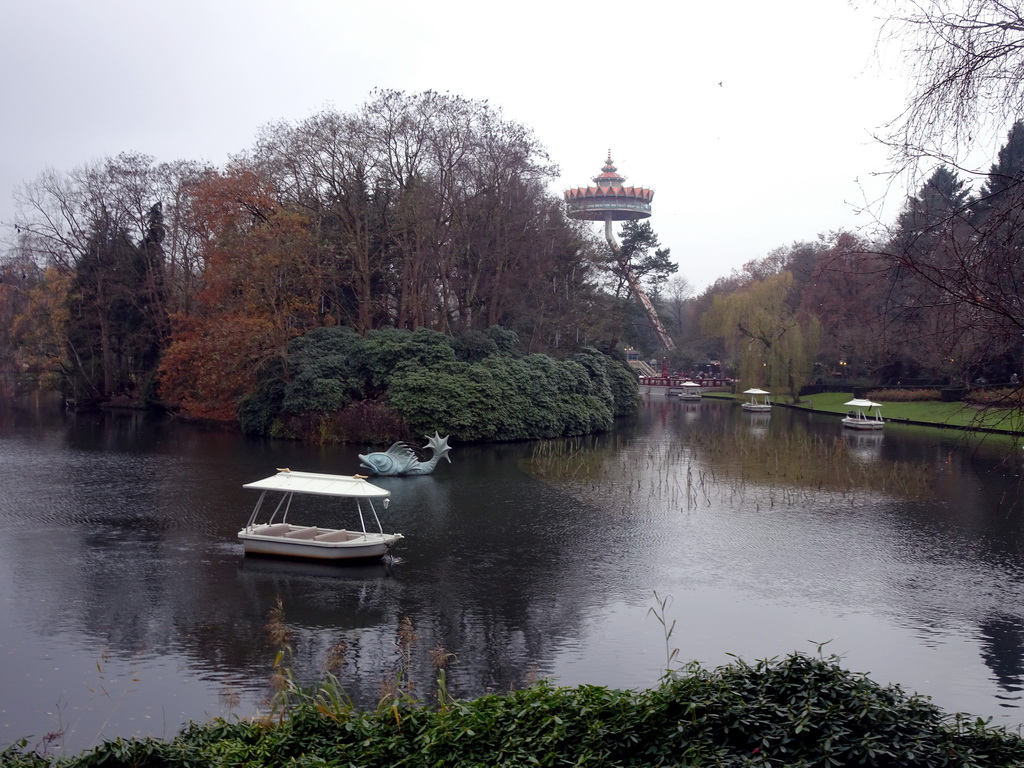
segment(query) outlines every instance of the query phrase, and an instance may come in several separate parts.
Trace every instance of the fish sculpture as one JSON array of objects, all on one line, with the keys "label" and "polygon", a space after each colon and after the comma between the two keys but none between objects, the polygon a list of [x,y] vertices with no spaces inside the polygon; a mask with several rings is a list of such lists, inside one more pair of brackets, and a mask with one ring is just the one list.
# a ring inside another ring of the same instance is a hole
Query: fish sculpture
[{"label": "fish sculpture", "polygon": [[384,452],[376,452],[358,455],[360,466],[367,468],[372,474],[382,476],[409,475],[419,475],[431,473],[442,457],[452,462],[448,454],[451,449],[448,445],[448,436],[441,438],[435,430],[435,436],[424,435],[428,442],[422,450],[430,450],[433,456],[427,461],[421,461],[413,449],[403,442],[395,442]]}]

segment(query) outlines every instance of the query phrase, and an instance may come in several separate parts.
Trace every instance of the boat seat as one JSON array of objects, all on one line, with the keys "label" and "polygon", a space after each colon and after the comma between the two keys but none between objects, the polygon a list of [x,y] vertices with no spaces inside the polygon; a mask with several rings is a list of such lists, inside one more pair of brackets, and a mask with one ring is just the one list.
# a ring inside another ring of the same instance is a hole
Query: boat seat
[{"label": "boat seat", "polygon": [[290,525],[283,523],[278,523],[267,526],[261,530],[256,531],[259,535],[278,536],[285,535],[290,529]]},{"label": "boat seat", "polygon": [[337,530],[320,534],[315,537],[316,541],[331,542],[343,542],[349,540],[349,533],[345,530]]},{"label": "boat seat", "polygon": [[285,538],[302,539],[313,539],[319,534],[319,529],[315,527],[302,528],[290,531],[284,534]]}]

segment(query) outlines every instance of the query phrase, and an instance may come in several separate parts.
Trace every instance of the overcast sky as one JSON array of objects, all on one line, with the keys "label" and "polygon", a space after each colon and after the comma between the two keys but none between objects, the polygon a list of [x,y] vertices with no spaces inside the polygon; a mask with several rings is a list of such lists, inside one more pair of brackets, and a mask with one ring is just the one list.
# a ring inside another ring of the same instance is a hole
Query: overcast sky
[{"label": "overcast sky", "polygon": [[[29,0],[4,3],[0,12],[0,159],[0,222],[10,223],[16,216],[11,191],[49,167],[63,171],[122,152],[143,152],[163,161],[186,159],[220,163],[252,145],[260,125],[279,120],[299,121],[327,107],[352,112],[377,88],[441,91],[491,102],[509,119],[531,126],[562,171],[556,190],[586,184],[598,173],[609,150],[628,183],[655,188],[652,225],[697,291],[772,249],[837,229],[869,227],[873,218],[856,210],[883,193],[887,153],[870,138],[873,130],[899,113],[907,85],[897,73],[883,71],[872,58],[878,28],[872,6],[852,8],[846,0],[734,0],[728,3],[531,0],[503,4],[450,0],[245,0]],[[880,216],[891,222],[905,190],[899,189]]]}]

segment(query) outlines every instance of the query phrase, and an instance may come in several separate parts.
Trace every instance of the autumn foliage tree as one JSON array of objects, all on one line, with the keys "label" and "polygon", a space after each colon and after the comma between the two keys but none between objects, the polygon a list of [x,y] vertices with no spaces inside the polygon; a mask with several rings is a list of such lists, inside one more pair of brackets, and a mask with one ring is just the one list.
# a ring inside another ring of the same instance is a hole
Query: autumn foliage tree
[{"label": "autumn foliage tree", "polygon": [[895,353],[904,351],[899,345],[901,338],[886,311],[888,296],[885,287],[889,274],[887,262],[879,257],[874,243],[850,232],[838,232],[830,240],[801,244],[791,250],[788,265],[800,287],[794,303],[802,317],[815,317],[820,327],[821,342],[818,360],[823,378],[844,368],[847,375],[867,377],[880,374]]},{"label": "autumn foliage tree", "polygon": [[[45,272],[35,261],[23,254],[13,254],[0,262],[0,396],[9,398],[36,385],[48,374],[60,369],[55,365],[61,358],[59,346],[54,343],[47,322],[48,314],[40,311],[40,302],[44,301],[47,279]],[[62,297],[57,297],[62,307]]]},{"label": "autumn foliage tree", "polygon": [[193,313],[175,315],[173,340],[166,352],[161,366],[161,391],[165,399],[194,417],[233,421],[239,399],[253,390],[262,376],[286,376],[289,340],[318,323],[318,301],[321,295],[321,277],[310,261],[314,250],[307,218],[281,207],[254,173],[240,169],[224,174],[210,174],[192,188],[191,214],[195,231],[206,233],[202,250],[205,262],[204,287],[197,295]]}]

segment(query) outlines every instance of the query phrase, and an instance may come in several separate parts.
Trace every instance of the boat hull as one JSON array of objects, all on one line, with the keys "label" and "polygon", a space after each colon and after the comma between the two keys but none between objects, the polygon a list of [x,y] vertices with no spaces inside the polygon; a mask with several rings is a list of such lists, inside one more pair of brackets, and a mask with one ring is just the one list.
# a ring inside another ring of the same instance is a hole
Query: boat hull
[{"label": "boat hull", "polygon": [[[389,554],[392,546],[404,537],[400,534],[388,534],[374,533],[358,534],[330,529],[296,526],[290,526],[288,531],[261,532],[274,526],[255,526],[250,529],[243,529],[237,533],[246,554],[324,561],[339,561],[362,562],[378,560]],[[344,540],[329,540],[340,536],[344,536]]]},{"label": "boat hull", "polygon": [[742,408],[747,411],[756,412],[763,412],[771,410],[771,404],[757,404],[746,402],[748,403],[742,403]]},{"label": "boat hull", "polygon": [[884,422],[876,420],[844,417],[841,422],[845,428],[860,430],[881,430],[884,426]]}]

